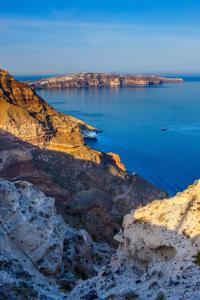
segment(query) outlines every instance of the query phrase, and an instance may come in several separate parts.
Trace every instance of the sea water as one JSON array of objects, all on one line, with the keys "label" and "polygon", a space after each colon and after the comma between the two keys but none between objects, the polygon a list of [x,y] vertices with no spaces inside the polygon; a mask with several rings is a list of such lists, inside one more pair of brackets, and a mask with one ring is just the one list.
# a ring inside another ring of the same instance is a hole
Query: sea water
[{"label": "sea water", "polygon": [[[184,76],[185,82],[181,84],[171,84],[153,87],[107,88],[101,88],[53,90],[40,90],[36,92],[45,99],[51,105],[61,112],[70,114],[87,122],[104,132],[98,134],[98,140],[94,140],[88,141],[89,146],[102,151],[109,152],[111,151],[119,154],[128,171],[137,173],[156,186],[172,195],[184,189],[195,180],[200,178],[200,77],[196,76]],[[22,80],[29,79],[28,77],[21,77]],[[167,130],[160,130],[163,128]]]}]

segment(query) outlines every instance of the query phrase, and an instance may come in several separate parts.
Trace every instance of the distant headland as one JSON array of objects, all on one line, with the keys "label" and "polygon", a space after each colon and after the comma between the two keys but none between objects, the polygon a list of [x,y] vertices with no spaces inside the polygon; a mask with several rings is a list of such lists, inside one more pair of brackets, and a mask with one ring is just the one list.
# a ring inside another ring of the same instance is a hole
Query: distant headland
[{"label": "distant headland", "polygon": [[149,86],[156,85],[154,86],[161,85],[167,83],[182,83],[184,79],[180,78],[176,78],[164,77],[153,75],[149,76],[145,75],[126,75],[103,73],[95,73],[83,72],[85,73],[67,74],[65,75],[52,77],[26,82],[29,86],[35,89],[51,89],[62,88],[60,89],[69,88],[79,88],[102,87],[120,87],[143,86]]}]

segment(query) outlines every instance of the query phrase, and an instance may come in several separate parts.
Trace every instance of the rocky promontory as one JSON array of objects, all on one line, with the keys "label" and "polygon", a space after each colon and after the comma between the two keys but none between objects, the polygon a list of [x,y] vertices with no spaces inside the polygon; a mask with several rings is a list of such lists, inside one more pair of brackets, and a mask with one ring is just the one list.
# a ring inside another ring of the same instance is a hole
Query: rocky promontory
[{"label": "rocky promontory", "polygon": [[11,300],[82,300],[130,300],[134,299],[143,300],[181,300],[185,299],[198,300],[200,296],[200,180],[196,182],[183,192],[169,199],[165,194],[136,175],[129,175],[117,154],[95,151],[87,146],[82,135],[82,129],[95,130],[93,127],[75,118],[55,111],[28,86],[17,81],[5,71],[0,70],[0,299]]},{"label": "rocky promontory", "polygon": [[174,78],[157,76],[153,75],[152,76],[140,75],[123,75],[117,74],[95,73],[89,73],[85,73],[69,74],[65,75],[47,78],[37,80],[33,81],[27,82],[28,85],[35,89],[45,89],[68,88],[79,88],[102,87],[123,87],[140,86],[144,86],[161,85],[165,83],[182,83],[184,79],[178,78]]},{"label": "rocky promontory", "polygon": [[88,129],[94,129],[93,127],[71,116],[59,113],[50,106],[29,87],[27,85],[17,81],[7,72],[0,69],[0,128],[13,134],[21,139],[41,147],[58,150],[63,150],[84,145],[84,140],[81,134],[81,128]]},{"label": "rocky promontory", "polygon": [[81,133],[82,128],[93,129],[93,127],[71,116],[59,113],[51,107],[28,86],[15,80],[8,72],[1,70],[0,76],[0,177],[10,180],[26,180],[32,183],[45,193],[55,198],[57,208],[66,222],[78,227],[85,228],[97,241],[113,241],[112,237],[119,229],[124,215],[137,206],[147,203],[156,198],[163,198],[165,194],[136,175],[132,176],[128,174],[118,155],[111,153],[105,153],[94,150],[87,146]]}]

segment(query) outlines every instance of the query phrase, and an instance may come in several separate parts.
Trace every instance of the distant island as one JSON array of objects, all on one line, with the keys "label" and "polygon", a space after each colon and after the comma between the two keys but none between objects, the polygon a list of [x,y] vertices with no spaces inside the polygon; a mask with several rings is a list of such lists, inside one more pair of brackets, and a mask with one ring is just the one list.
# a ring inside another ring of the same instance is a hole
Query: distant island
[{"label": "distant island", "polygon": [[146,86],[161,85],[167,83],[182,83],[184,79],[180,78],[176,78],[164,77],[152,75],[153,76],[139,75],[123,75],[117,74],[97,73],[93,73],[83,72],[85,73],[67,74],[65,75],[52,77],[26,82],[29,86],[35,89],[53,89],[62,88],[60,89],[69,88],[79,88],[102,87],[121,87],[142,86]]}]

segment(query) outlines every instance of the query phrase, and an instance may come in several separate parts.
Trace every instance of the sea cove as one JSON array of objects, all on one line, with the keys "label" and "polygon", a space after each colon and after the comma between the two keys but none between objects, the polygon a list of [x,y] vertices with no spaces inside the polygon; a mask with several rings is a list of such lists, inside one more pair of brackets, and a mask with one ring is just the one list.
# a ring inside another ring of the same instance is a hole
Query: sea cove
[{"label": "sea cove", "polygon": [[[128,171],[137,173],[158,187],[172,195],[184,189],[196,179],[200,177],[200,122],[199,118],[200,104],[200,78],[197,76],[179,76],[185,79],[184,83],[141,88],[103,88],[77,89],[39,90],[36,92],[46,100],[59,111],[70,114],[85,121],[99,129],[104,131],[98,135],[97,141],[86,141],[90,146],[96,149],[107,152],[112,151],[118,153],[125,164]],[[166,131],[161,131],[161,128],[166,128]],[[20,80],[28,79],[26,76]]]}]

